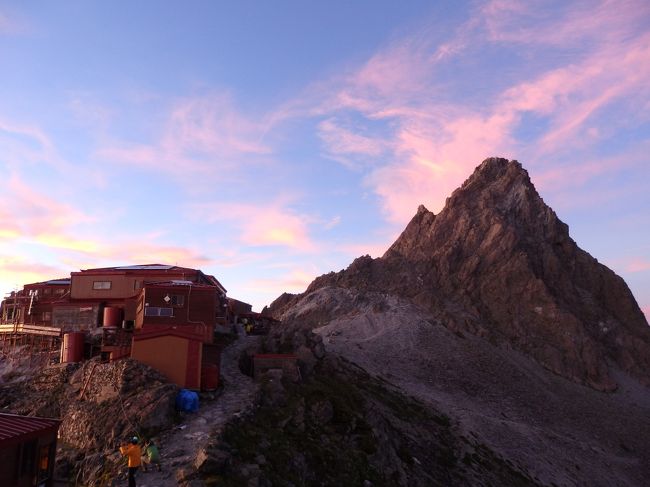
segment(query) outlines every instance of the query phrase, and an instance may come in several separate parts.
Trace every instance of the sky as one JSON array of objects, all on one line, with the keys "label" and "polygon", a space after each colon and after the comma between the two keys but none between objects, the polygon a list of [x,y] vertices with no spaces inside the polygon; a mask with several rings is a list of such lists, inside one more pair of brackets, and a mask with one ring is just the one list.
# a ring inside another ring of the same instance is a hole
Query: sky
[{"label": "sky", "polygon": [[158,263],[198,268],[217,277],[231,296],[251,303],[257,311],[284,292],[302,292],[317,275],[346,268],[358,255],[381,256],[422,204],[437,214],[447,198],[486,157],[499,156],[520,160],[542,197],[569,226],[572,238],[585,250],[625,279],[646,316],[650,316],[650,3],[646,0],[584,1],[343,1],[117,1],[0,2],[0,292],[4,294],[27,283],[68,276],[81,268]]}]

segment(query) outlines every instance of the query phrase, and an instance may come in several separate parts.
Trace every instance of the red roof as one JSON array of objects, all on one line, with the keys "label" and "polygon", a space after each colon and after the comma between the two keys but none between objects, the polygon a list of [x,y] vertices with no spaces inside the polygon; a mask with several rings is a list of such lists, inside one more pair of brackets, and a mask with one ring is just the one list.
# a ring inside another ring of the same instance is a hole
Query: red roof
[{"label": "red roof", "polygon": [[6,447],[13,443],[17,443],[52,433],[56,434],[61,421],[57,419],[23,416],[11,414],[0,413],[0,447]]},{"label": "red roof", "polygon": [[203,340],[204,335],[195,331],[193,326],[179,325],[170,327],[169,325],[146,325],[143,328],[136,331],[133,336],[133,341],[140,341],[147,340],[164,336],[173,336],[190,340],[199,341]]}]

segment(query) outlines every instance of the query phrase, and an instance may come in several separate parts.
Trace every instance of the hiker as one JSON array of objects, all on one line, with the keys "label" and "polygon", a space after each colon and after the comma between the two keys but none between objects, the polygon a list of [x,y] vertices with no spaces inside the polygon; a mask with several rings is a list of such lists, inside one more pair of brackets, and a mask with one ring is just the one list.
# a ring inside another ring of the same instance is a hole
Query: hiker
[{"label": "hiker", "polygon": [[128,487],[136,487],[135,476],[136,473],[141,464],[141,458],[142,454],[140,446],[138,444],[138,437],[132,437],[129,443],[125,442],[122,443],[119,450],[122,455],[128,458]]},{"label": "hiker", "polygon": [[158,471],[161,471],[160,455],[158,449],[154,443],[152,439],[144,443],[144,452],[142,456],[142,467],[144,472],[148,472],[147,467],[150,465],[155,465]]}]

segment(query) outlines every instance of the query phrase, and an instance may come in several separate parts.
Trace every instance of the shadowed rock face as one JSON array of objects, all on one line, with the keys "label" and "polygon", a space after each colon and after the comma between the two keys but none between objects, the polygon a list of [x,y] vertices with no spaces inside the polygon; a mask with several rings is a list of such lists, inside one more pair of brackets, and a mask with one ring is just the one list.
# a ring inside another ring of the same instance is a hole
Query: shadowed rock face
[{"label": "shadowed rock face", "polygon": [[[367,256],[356,259],[346,270],[321,276],[312,283],[303,296],[325,286],[393,294],[409,300],[426,310],[452,330],[469,332],[526,353],[555,373],[600,390],[612,390],[618,387],[611,374],[613,368],[620,368],[647,384],[650,373],[650,327],[625,282],[613,272],[577,246],[569,235],[568,228],[542,200],[522,166],[516,161],[490,157],[485,160],[465,183],[448,198],[444,209],[436,216],[422,205],[402,234],[380,259]],[[280,307],[286,310],[298,296]]]}]

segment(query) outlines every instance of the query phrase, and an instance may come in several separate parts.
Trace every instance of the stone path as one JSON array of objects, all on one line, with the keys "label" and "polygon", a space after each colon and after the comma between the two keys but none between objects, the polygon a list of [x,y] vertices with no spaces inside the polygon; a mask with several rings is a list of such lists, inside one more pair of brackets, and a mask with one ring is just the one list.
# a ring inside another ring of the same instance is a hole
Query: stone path
[{"label": "stone path", "polygon": [[198,412],[186,415],[184,421],[172,430],[159,435],[159,446],[162,462],[162,472],[138,472],[137,487],[168,487],[177,486],[176,473],[180,469],[193,471],[197,452],[208,443],[210,436],[218,434],[229,420],[234,416],[245,413],[248,408],[252,406],[258,387],[251,377],[242,374],[238,367],[238,360],[241,352],[247,347],[258,344],[260,337],[243,335],[222,352],[221,365],[221,378],[223,385],[222,393],[214,400],[202,403]]}]

